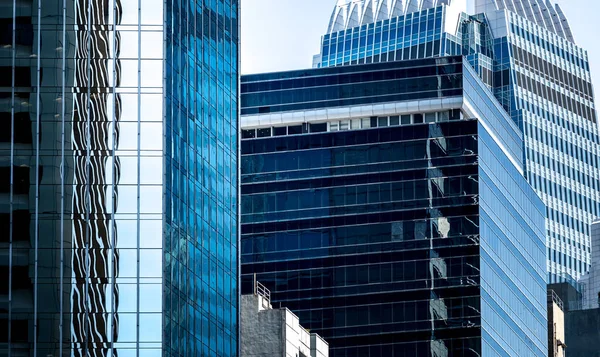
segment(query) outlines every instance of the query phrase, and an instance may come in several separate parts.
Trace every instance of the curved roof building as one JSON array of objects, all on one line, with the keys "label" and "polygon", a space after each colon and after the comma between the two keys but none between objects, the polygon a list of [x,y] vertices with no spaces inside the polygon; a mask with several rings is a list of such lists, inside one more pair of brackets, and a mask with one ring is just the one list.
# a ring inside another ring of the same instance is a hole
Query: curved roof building
[{"label": "curved roof building", "polygon": [[416,12],[442,5],[465,5],[465,0],[339,0],[336,5],[332,14],[328,28],[328,33],[335,32],[358,26],[404,15],[408,13]]},{"label": "curved roof building", "polygon": [[[328,27],[327,32],[332,33],[374,22],[404,15],[443,5],[451,6],[460,11],[466,12],[466,0],[338,0],[331,17]],[[569,24],[562,10],[558,4],[553,4],[548,0],[473,0],[476,13],[488,13],[493,11],[506,9],[530,20],[539,26],[573,42],[574,40]]]},{"label": "curved roof building", "polygon": [[550,0],[474,0],[475,6],[475,13],[488,13],[491,11],[501,10],[505,9],[521,16],[543,28],[560,36],[572,42],[575,42],[568,22],[562,10],[558,4],[552,4]]}]

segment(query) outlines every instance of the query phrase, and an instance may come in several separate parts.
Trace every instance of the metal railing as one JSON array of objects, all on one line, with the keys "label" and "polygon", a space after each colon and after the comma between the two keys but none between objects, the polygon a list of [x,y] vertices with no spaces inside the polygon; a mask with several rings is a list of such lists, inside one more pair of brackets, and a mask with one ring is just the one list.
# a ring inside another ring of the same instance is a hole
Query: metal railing
[{"label": "metal railing", "polygon": [[547,296],[547,301],[548,303],[552,302],[556,303],[559,307],[560,309],[564,311],[564,304],[562,300],[554,291],[555,290],[549,290]]},{"label": "metal railing", "polygon": [[266,301],[267,305],[270,304],[271,300],[271,293],[269,289],[268,289],[262,284],[256,280],[256,273],[254,276],[254,295],[263,297]]}]

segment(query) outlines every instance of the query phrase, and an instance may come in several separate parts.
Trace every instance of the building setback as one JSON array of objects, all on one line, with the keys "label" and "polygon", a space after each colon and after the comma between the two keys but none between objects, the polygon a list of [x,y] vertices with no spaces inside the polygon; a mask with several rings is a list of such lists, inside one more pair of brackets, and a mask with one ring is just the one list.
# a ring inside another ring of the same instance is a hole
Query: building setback
[{"label": "building setback", "polygon": [[546,269],[543,204],[523,176],[522,134],[471,67],[460,57],[439,58],[250,75],[242,77],[242,110],[241,179],[242,201],[242,292],[251,293],[254,275],[270,289],[273,304],[281,303],[298,315],[302,325],[329,341],[331,356],[469,356],[492,355],[545,356],[547,352]]},{"label": "building setback", "polygon": [[548,263],[548,283],[576,280],[589,270],[591,261],[590,224],[599,217],[600,201],[600,141],[587,51],[576,44],[568,22],[561,8],[547,0],[470,0],[475,14],[467,14],[467,0],[361,0],[357,1],[341,1],[335,6],[327,32],[322,39],[321,53],[314,57],[314,66],[321,67],[457,55],[464,55],[523,133],[525,176],[546,205],[546,239]]},{"label": "building setback", "polygon": [[238,1],[88,0],[0,1],[0,356],[234,356],[238,354],[238,232],[237,228],[238,86]]}]

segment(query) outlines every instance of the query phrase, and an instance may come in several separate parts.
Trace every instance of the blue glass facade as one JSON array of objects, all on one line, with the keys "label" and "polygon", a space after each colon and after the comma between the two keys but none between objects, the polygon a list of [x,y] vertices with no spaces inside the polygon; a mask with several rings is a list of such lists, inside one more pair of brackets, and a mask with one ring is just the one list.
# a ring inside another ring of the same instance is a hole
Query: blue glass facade
[{"label": "blue glass facade", "polygon": [[600,166],[598,149],[600,142],[587,52],[574,43],[566,20],[560,9],[536,2],[531,9],[514,8],[507,1],[506,9],[490,10],[495,1],[475,1],[478,15],[457,14],[457,11],[467,11],[454,4],[413,10],[401,16],[369,21],[323,35],[321,54],[317,56],[316,66],[321,67],[462,54],[474,68],[524,134],[525,176],[547,206],[547,214],[548,282],[577,279],[588,270],[590,262],[590,223],[598,216],[600,207]]},{"label": "blue glass facade", "polygon": [[270,290],[273,304],[280,302],[299,316],[302,325],[324,337],[329,343],[331,356],[546,356],[544,205],[522,176],[522,134],[472,69],[463,65],[461,56],[435,59],[383,63],[255,75],[242,76],[242,241],[242,289],[251,292],[254,274]]},{"label": "blue glass facade", "polygon": [[[469,16],[464,13],[460,15],[460,25],[455,33],[449,33],[446,29],[446,20],[450,14],[447,6],[439,6],[380,21],[368,23],[362,25],[337,32],[330,33],[323,36],[319,58],[316,67],[326,67],[353,64],[372,63],[457,55],[474,56],[469,59],[476,69],[484,65],[487,71],[481,76],[485,83],[491,83],[493,48],[493,40],[487,26],[482,21],[482,16]],[[476,61],[481,56],[485,56],[479,62],[485,62],[480,64]]]},{"label": "blue glass facade", "polygon": [[166,86],[165,109],[166,113],[165,134],[166,161],[164,255],[165,262],[164,349],[166,356],[238,356],[238,350],[238,205],[237,199],[238,161],[238,25],[239,5],[237,0],[166,1]]},{"label": "blue glass facade", "polygon": [[128,0],[83,0],[67,1],[42,0],[36,1],[0,1],[0,356],[146,356],[238,356],[238,173],[238,2],[229,0],[198,1]]},{"label": "blue glass facade", "polygon": [[461,53],[458,41],[449,42],[445,41],[447,35],[443,30],[443,20],[447,7],[440,6],[420,12],[411,13],[391,19],[387,19],[376,23],[370,23],[325,35],[322,41],[321,66],[325,67],[337,65],[399,60],[413,59]]}]

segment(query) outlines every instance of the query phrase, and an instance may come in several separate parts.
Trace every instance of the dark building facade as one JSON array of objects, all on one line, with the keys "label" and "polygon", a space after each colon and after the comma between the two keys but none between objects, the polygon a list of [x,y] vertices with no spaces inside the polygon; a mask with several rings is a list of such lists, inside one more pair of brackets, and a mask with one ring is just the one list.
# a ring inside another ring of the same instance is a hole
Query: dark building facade
[{"label": "dark building facade", "polygon": [[238,232],[237,228],[238,86],[238,1],[215,1],[111,0],[25,1],[0,0],[0,356],[236,356],[238,348]]},{"label": "dark building facade", "polygon": [[372,64],[242,76],[242,155],[241,160],[242,218],[242,289],[251,292],[254,275],[271,290],[273,304],[282,303],[299,316],[301,324],[329,341],[331,356],[470,356],[493,355],[546,356],[547,348],[546,289],[545,283],[544,206],[523,177],[522,135],[472,69],[459,57]]},{"label": "dark building facade", "polygon": [[600,356],[600,308],[592,309],[570,311],[565,314],[566,355],[570,357],[596,357]]}]

